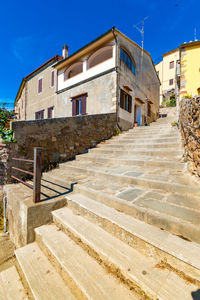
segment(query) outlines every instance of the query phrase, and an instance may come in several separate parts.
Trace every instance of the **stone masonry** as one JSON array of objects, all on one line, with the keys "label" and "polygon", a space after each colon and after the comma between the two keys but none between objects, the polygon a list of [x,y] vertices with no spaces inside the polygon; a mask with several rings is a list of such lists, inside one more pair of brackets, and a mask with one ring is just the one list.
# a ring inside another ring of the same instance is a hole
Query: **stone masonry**
[{"label": "stone masonry", "polygon": [[[116,124],[116,114],[105,114],[74,117],[49,119],[33,121],[22,121],[12,122],[12,128],[15,134],[15,138],[17,139],[17,143],[8,144],[1,147],[0,156],[0,160],[2,164],[2,181],[6,183],[10,182],[11,167],[13,164],[17,167],[23,169],[32,170],[32,164],[26,164],[16,161],[13,163],[11,159],[13,157],[17,157],[27,159],[33,159],[33,147],[43,147],[42,160],[43,170],[51,169],[57,165],[57,163],[63,162],[74,158],[78,154],[84,153],[87,149],[95,146],[96,144],[113,136]],[[18,177],[24,178],[25,174],[15,171],[14,175]]]},{"label": "stone masonry", "polygon": [[189,171],[196,175],[200,176],[200,97],[196,97],[198,98],[188,99],[182,99],[180,103],[180,127],[184,145],[184,151],[185,149],[184,155],[185,159],[188,163],[188,167]]}]

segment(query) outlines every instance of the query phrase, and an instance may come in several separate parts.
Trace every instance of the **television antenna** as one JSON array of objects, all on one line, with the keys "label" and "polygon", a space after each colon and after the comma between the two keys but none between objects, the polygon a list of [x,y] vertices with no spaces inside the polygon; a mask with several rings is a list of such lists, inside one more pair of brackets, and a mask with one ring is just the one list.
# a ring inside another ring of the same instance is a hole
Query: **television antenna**
[{"label": "television antenna", "polygon": [[194,41],[197,41],[197,35],[196,28],[194,28]]},{"label": "television antenna", "polygon": [[[146,17],[140,21],[140,22],[135,25],[132,25],[140,32],[142,39],[142,54],[143,56],[144,42],[144,22],[150,17],[148,16]],[[139,24],[142,24],[141,28],[138,27]]]}]

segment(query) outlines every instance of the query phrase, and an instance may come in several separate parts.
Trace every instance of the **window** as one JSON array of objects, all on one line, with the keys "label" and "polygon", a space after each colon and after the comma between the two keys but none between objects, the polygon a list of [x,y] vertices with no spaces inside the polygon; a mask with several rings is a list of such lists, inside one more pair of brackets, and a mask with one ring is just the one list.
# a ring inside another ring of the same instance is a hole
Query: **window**
[{"label": "window", "polygon": [[54,107],[52,106],[53,107],[49,107],[48,110],[48,117],[47,115],[48,119],[52,119],[53,117],[53,113]]},{"label": "window", "polygon": [[157,71],[157,75],[159,78],[159,71]]},{"label": "window", "polygon": [[136,71],[135,64],[131,58],[124,49],[120,49],[120,58],[127,66],[135,75],[136,73]]},{"label": "window", "polygon": [[173,85],[173,79],[170,79],[169,81],[169,85]]},{"label": "window", "polygon": [[42,111],[35,112],[35,120],[44,119],[44,110],[40,110]]},{"label": "window", "polygon": [[125,110],[129,112],[130,114],[132,111],[132,97],[124,91],[121,88],[120,97],[120,107]]},{"label": "window", "polygon": [[55,82],[54,77],[54,71],[52,71],[51,74],[51,87],[55,86],[54,85],[54,80]]},{"label": "window", "polygon": [[72,116],[81,115],[85,115],[86,113],[86,100],[87,94],[82,95],[78,96],[77,96],[73,98],[72,99]]},{"label": "window", "polygon": [[41,77],[38,81],[38,93],[41,93],[42,91],[42,79]]},{"label": "window", "polygon": [[197,91],[198,95],[200,95],[200,88],[198,88]]},{"label": "window", "polygon": [[174,61],[171,61],[169,65],[170,69],[173,69],[174,67]]}]

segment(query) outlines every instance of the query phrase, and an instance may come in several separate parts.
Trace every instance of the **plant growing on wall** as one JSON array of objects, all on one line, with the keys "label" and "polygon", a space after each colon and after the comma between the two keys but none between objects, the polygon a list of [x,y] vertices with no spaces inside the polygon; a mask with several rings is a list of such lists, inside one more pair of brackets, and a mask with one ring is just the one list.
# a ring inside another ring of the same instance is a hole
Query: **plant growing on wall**
[{"label": "plant growing on wall", "polygon": [[175,107],[176,105],[176,101],[175,96],[173,93],[170,97],[170,100],[166,103],[166,107]]},{"label": "plant growing on wall", "polygon": [[2,140],[2,142],[7,143],[13,142],[17,141],[13,138],[13,131],[9,129],[9,124],[11,120],[15,118],[15,114],[14,111],[10,111],[5,108],[5,103],[1,105],[0,110],[0,136]]}]

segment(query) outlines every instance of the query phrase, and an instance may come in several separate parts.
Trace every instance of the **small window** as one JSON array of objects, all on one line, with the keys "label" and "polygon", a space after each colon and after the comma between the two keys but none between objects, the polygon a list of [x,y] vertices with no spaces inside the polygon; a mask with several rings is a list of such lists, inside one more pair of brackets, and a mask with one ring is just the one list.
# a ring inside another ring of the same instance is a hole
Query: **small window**
[{"label": "small window", "polygon": [[120,49],[120,58],[127,66],[135,75],[136,73],[135,65],[132,59],[131,58],[124,49]]},{"label": "small window", "polygon": [[121,89],[120,96],[120,107],[125,110],[129,112],[130,114],[132,111],[132,97]]},{"label": "small window", "polygon": [[169,85],[173,85],[173,79],[170,79],[169,81]]},{"label": "small window", "polygon": [[45,119],[44,118],[44,110],[42,110],[35,113],[35,120]]},{"label": "small window", "polygon": [[77,97],[72,98],[72,116],[83,115],[87,114],[86,113],[86,100],[87,94],[82,95]]},{"label": "small window", "polygon": [[52,71],[51,74],[51,87],[55,86],[54,85],[54,80],[55,82],[54,77],[54,71]]},{"label": "small window", "polygon": [[38,93],[41,93],[42,91],[42,79],[41,77],[38,81]]},{"label": "small window", "polygon": [[170,64],[170,69],[173,69],[174,67],[174,61],[171,61]]},{"label": "small window", "polygon": [[198,95],[200,95],[200,88],[198,88],[197,91]]},{"label": "small window", "polygon": [[49,107],[48,110],[48,119],[52,119],[53,117],[53,113],[54,107],[52,106],[53,107]]}]

